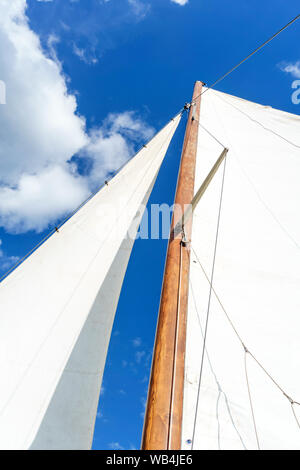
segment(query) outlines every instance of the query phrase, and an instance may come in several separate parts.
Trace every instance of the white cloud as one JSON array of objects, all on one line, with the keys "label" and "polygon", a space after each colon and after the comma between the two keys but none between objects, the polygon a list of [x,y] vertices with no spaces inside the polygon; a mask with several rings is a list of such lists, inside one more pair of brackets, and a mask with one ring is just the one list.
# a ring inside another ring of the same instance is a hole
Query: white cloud
[{"label": "white cloud", "polygon": [[140,364],[143,358],[144,356],[145,358],[146,352],[144,351],[137,351],[135,354],[135,359],[137,364]]},{"label": "white cloud", "polygon": [[94,56],[90,54],[87,50],[88,49],[80,48],[74,43],[73,44],[73,51],[76,56],[82,61],[87,64],[90,65],[98,63],[98,59]]},{"label": "white cloud", "polygon": [[283,63],[279,64],[280,69],[285,72],[290,74],[294,77],[296,78],[300,78],[300,59],[299,61],[287,63]]},{"label": "white cloud", "polygon": [[135,445],[131,443],[130,446],[130,450],[139,450],[137,445],[136,447]]},{"label": "white cloud", "polygon": [[188,0],[171,0],[171,2],[178,4],[178,5],[183,6],[187,4],[188,2]]},{"label": "white cloud", "polygon": [[124,450],[124,447],[119,444],[121,443],[115,442],[111,442],[110,444],[109,442],[109,447],[114,450]]},{"label": "white cloud", "polygon": [[24,232],[30,230],[35,230],[40,231],[50,223],[54,223],[57,218],[69,213],[85,199],[89,194],[87,183],[84,178],[70,172],[69,169],[62,166],[57,165],[48,167],[37,174],[25,174],[21,176],[16,187],[11,188],[7,186],[0,188],[0,224],[10,231],[15,232]]},{"label": "white cloud", "polygon": [[146,409],[147,401],[147,390],[145,394],[145,395],[141,397],[140,396],[140,401],[142,405],[143,410],[142,411],[140,414],[141,418],[144,419]]},{"label": "white cloud", "polygon": [[115,170],[121,166],[134,153],[134,142],[146,142],[153,136],[154,129],[145,124],[142,120],[135,116],[133,112],[128,111],[120,114],[109,114],[101,127],[94,129],[90,132],[90,140],[86,147],[82,151],[82,156],[87,156],[93,159],[93,167],[90,178],[93,183],[102,181],[107,173]]},{"label": "white cloud", "polygon": [[138,0],[128,0],[128,2],[134,15],[135,15],[136,19],[141,20],[146,16],[150,9],[150,4],[143,3],[142,1]]},{"label": "white cloud", "polygon": [[[147,15],[151,8],[150,2],[143,0],[123,0],[119,2],[108,0],[90,0],[86,2],[78,0],[62,0],[58,6],[53,3],[53,7],[59,11],[60,19],[54,27],[56,32],[63,30],[65,33],[69,31],[71,35],[64,34],[64,43],[65,47],[71,46],[73,53],[77,56],[86,64],[91,65],[95,64],[106,51],[118,46],[120,37],[120,27],[122,24],[137,23],[143,20]],[[89,8],[82,8],[78,11],[78,6],[88,2]],[[70,15],[70,5],[77,12],[77,15]],[[53,0],[40,0],[43,2],[53,1]],[[117,31],[117,41],[114,35]]]},{"label": "white cloud", "polygon": [[103,412],[100,410],[98,410],[96,417],[97,419],[101,420],[102,423],[108,423],[108,419],[104,417]]},{"label": "white cloud", "polygon": [[[54,45],[58,40],[57,36],[49,37],[50,55],[46,55],[36,34],[30,30],[25,13],[26,0],[1,0],[0,7],[0,78],[6,85],[6,105],[1,105],[0,112],[0,225],[12,232],[20,232],[30,230],[41,231],[58,218],[70,212],[82,202],[96,183],[100,184],[108,172],[116,169],[133,153],[134,143],[140,140],[147,140],[154,132],[131,112],[109,115],[100,128],[96,128],[89,134],[86,130],[85,118],[78,115],[76,98],[68,92],[65,77],[55,53]],[[74,155],[90,159],[93,163],[91,175],[80,176],[71,160]]]},{"label": "white cloud", "polygon": [[38,37],[29,29],[24,11],[26,5],[25,0],[2,0],[0,6],[0,68],[1,78],[6,84],[6,105],[1,108],[0,125],[0,166],[1,184],[17,185],[21,176],[27,173],[37,174],[49,165],[62,165],[87,142],[84,119],[76,115],[76,98],[68,93],[65,80],[58,65],[52,60],[46,57],[41,48]]},{"label": "white cloud", "polygon": [[55,34],[52,33],[48,38],[47,44],[48,48],[48,52],[50,56],[57,64],[59,68],[60,70],[61,68],[61,66],[59,61],[57,57],[56,51],[56,47],[55,46],[60,42],[60,38]]},{"label": "white cloud", "polygon": [[141,338],[138,337],[133,340],[132,341],[134,347],[140,347],[142,343]]}]

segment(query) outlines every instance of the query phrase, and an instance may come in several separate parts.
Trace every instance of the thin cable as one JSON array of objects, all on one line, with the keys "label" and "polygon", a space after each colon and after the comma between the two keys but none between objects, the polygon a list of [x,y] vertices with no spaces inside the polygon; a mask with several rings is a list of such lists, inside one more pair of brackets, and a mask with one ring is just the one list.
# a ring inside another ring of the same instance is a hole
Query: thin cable
[{"label": "thin cable", "polygon": [[294,416],[294,417],[299,429],[300,429],[300,423],[295,412],[294,407],[295,404],[299,405],[300,404],[293,402],[295,403],[291,403],[291,406],[292,412]]},{"label": "thin cable", "polygon": [[199,122],[199,126],[203,128],[203,130],[205,130],[207,134],[208,134],[221,146],[225,149],[227,147],[219,141],[208,129]]},{"label": "thin cable", "polygon": [[[217,376],[213,368],[207,348],[206,349],[206,353],[208,364],[217,386],[218,390],[223,395],[230,420],[233,426],[244,449],[247,450],[246,446],[235,422],[232,414],[227,396],[218,380]],[[197,317],[202,337],[203,339],[203,330],[201,322],[200,315],[198,310],[192,282],[190,277],[189,283],[191,290],[193,301],[194,307],[197,314]],[[220,427],[218,417],[217,416],[218,426],[218,430]],[[220,446],[220,441],[218,438],[219,448]],[[218,436],[219,438],[219,431]]]},{"label": "thin cable", "polygon": [[[298,402],[291,398],[260,362],[245,345],[244,341],[239,334],[235,326],[227,312],[220,298],[212,285],[212,290],[217,300],[229,323],[241,344],[243,348],[252,358],[261,369],[268,377],[272,382],[282,393],[289,401],[292,406],[292,410],[296,421],[300,430],[300,424],[293,407],[295,404],[300,406],[300,402]],[[196,259],[204,275],[210,284],[210,280],[192,245],[191,244],[191,248]]]},{"label": "thin cable", "polygon": [[208,87],[192,101],[194,101],[197,99],[207,91],[213,88],[225,78],[229,75],[241,65],[245,62],[265,46],[269,43],[282,32],[300,18],[300,14],[299,14],[289,22],[262,44],[259,46],[252,52],[248,55],[241,61],[227,72],[216,80],[213,84]]},{"label": "thin cable", "polygon": [[219,208],[218,214],[216,236],[214,250],[211,279],[210,282],[210,287],[206,319],[204,332],[202,353],[199,380],[197,398],[195,414],[193,430],[192,441],[192,448],[193,450],[195,436],[197,416],[198,412],[200,394],[202,377],[204,361],[205,352],[209,318],[210,312],[210,308],[212,293],[212,289],[214,274],[216,258],[218,241],[220,222],[224,188],[226,165],[227,157],[225,157],[223,169],[222,183],[221,188]]},{"label": "thin cable", "polygon": [[[212,290],[218,302],[228,321],[240,342],[244,350],[246,349],[248,354],[252,357],[257,364],[270,379],[274,384],[284,395],[287,398],[294,403],[300,404],[291,399],[291,398],[265,368],[246,346],[245,343],[239,334],[235,326],[227,312],[220,298],[214,288],[212,286]],[[208,276],[194,249],[191,244],[192,250],[200,267],[208,282],[211,283]]]},{"label": "thin cable", "polygon": [[244,364],[246,380],[248,392],[249,401],[250,405],[253,423],[255,433],[258,449],[259,450],[260,450],[260,446],[257,429],[255,417],[253,404],[252,400],[250,387],[248,374],[247,367],[247,350],[245,347],[244,352]]},{"label": "thin cable", "polygon": [[[244,343],[238,332],[226,311],[225,308],[222,303],[221,300],[218,295],[213,286],[212,285],[212,290],[217,300],[226,316],[231,326],[242,345],[244,347],[245,347]],[[198,257],[191,243],[191,248],[201,269],[207,280],[210,284],[210,280],[206,272],[203,267],[203,266]]]}]

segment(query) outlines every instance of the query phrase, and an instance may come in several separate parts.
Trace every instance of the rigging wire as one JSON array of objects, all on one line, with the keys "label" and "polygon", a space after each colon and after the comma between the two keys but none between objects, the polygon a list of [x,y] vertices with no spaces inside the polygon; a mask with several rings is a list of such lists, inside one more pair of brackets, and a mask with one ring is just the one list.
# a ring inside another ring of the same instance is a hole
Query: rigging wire
[{"label": "rigging wire", "polygon": [[[213,286],[213,271],[211,280],[210,280],[203,267],[191,243],[191,248],[210,286],[209,303],[210,301],[211,292],[213,292],[227,318],[227,319],[240,342],[245,352],[245,368],[246,380],[250,405],[255,433],[258,449],[260,449],[259,441],[252,400],[249,379],[247,369],[247,354],[251,356],[256,363],[282,393],[290,402],[293,415],[298,427],[300,428],[300,422],[297,417],[294,407],[296,405],[300,405],[300,403],[293,400],[275,380],[271,375],[258,360],[248,349],[242,339],[224,307]],[[207,129],[199,123],[199,124],[219,145],[223,146],[223,144]],[[201,380],[201,374],[200,376],[198,389],[197,406],[198,409],[198,400],[200,392]],[[196,408],[193,435],[193,444],[197,415],[197,410]],[[275,133],[279,137],[291,144],[297,146],[280,135]],[[201,362],[201,371],[204,366]],[[264,129],[272,132],[272,130],[266,128]],[[202,352],[202,362],[204,354]],[[208,316],[205,321],[208,322]],[[214,258],[213,267],[215,262]],[[204,350],[205,348],[205,342],[204,344]],[[214,257],[215,259],[215,252]],[[206,343],[206,336],[205,341]]]},{"label": "rigging wire", "polygon": [[294,417],[299,429],[300,429],[300,423],[297,416],[295,412],[294,405],[299,403],[291,403],[291,406],[292,412],[294,416]]},{"label": "rigging wire", "polygon": [[[246,446],[236,424],[233,417],[232,411],[231,411],[228,398],[225,392],[222,388],[219,382],[216,374],[214,370],[207,348],[206,349],[206,353],[208,364],[217,386],[220,397],[223,395],[228,414],[231,422],[236,433],[244,449],[247,450]],[[189,283],[191,290],[193,301],[194,307],[197,314],[197,317],[202,337],[203,339],[203,330],[201,321],[200,316],[197,305],[193,285],[190,277]],[[220,441],[220,425],[218,417],[218,404],[217,402],[216,411],[217,418],[218,424],[218,444],[219,450],[221,450]]]},{"label": "rigging wire", "polygon": [[219,141],[204,125],[199,122],[199,126],[205,130],[207,134],[211,136],[217,143],[225,149],[227,147]]},{"label": "rigging wire", "polygon": [[225,308],[221,300],[213,286],[212,287],[211,282],[196,252],[191,243],[191,248],[196,259],[196,260],[200,267],[206,279],[210,285],[213,292],[222,310],[226,317],[236,336],[240,342],[245,352],[252,357],[252,358],[256,363],[272,382],[282,393],[288,400],[291,405],[293,414],[297,424],[300,430],[300,423],[297,417],[294,408],[295,404],[296,405],[300,406],[300,402],[296,401],[290,397],[274,378],[254,355],[246,346],[238,331]]},{"label": "rigging wire", "polygon": [[195,437],[196,425],[198,411],[199,405],[201,384],[203,371],[204,360],[206,345],[207,336],[210,311],[211,300],[214,274],[216,258],[218,241],[221,215],[224,188],[226,168],[227,156],[225,156],[223,168],[223,172],[221,188],[220,197],[217,225],[215,242],[212,269],[210,284],[210,288],[209,295],[206,318],[204,332],[202,353],[200,369],[198,389],[196,406],[194,423],[193,427],[192,444],[192,449],[193,449]]},{"label": "rigging wire", "polygon": [[261,450],[259,441],[257,428],[252,399],[251,393],[249,380],[247,366],[247,350],[245,347],[244,352],[244,366],[246,381],[248,393],[249,400],[251,411],[256,440],[258,448],[258,450]]},{"label": "rigging wire", "polygon": [[278,31],[274,34],[262,44],[259,46],[242,60],[228,71],[220,77],[197,96],[195,97],[193,101],[195,101],[206,92],[210,89],[214,88],[220,82],[229,75],[241,65],[245,62],[255,54],[269,43],[282,32],[295,22],[300,18],[300,14],[297,15],[297,16],[290,21]]}]

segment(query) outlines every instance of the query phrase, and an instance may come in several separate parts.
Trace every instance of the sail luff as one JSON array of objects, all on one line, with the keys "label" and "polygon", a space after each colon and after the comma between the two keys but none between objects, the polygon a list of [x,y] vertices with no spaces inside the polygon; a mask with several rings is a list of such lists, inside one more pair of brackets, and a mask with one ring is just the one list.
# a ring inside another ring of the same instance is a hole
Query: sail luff
[{"label": "sail luff", "polygon": [[149,145],[141,150],[123,169],[54,234],[0,284],[0,365],[2,380],[0,391],[0,449],[90,449],[102,377],[112,325],[124,276],[139,223],[152,188],[172,137],[180,120],[179,114],[153,138]]},{"label": "sail luff", "polygon": [[[181,244],[182,239],[181,234],[174,237],[172,235],[175,226],[181,217],[184,210],[185,205],[190,203],[193,197],[196,154],[197,150],[198,124],[200,109],[200,98],[190,108],[183,148],[175,198],[175,208],[172,221],[170,238],[167,253],[155,344],[144,426],[142,448],[147,450],[160,449],[179,449],[181,441],[181,431],[184,373],[185,337],[186,313],[188,292],[189,248]],[[202,83],[196,82],[193,95],[193,100],[201,93]],[[190,223],[186,228],[186,236],[190,236]]]},{"label": "sail luff", "polygon": [[[300,226],[298,217],[300,192],[298,177],[299,173],[300,117],[295,115],[254,103],[210,89],[202,98],[201,120],[196,168],[196,188],[201,186],[224,144],[229,150],[226,159],[226,172],[223,186],[224,167],[217,172],[194,211],[189,294],[182,446],[185,450],[204,450],[275,449],[299,449],[299,428],[295,416],[299,418],[299,405],[294,404],[292,409],[290,400],[299,401],[300,384],[298,371],[300,366],[299,341],[300,275],[299,248]],[[219,220],[219,209],[222,200],[222,208]]]}]

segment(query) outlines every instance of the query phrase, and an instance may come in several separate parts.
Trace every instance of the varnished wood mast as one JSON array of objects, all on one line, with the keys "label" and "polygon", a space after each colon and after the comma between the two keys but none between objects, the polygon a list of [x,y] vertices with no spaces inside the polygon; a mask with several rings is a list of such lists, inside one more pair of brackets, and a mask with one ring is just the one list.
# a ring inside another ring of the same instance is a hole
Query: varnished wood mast
[{"label": "varnished wood mast", "polygon": [[[190,254],[189,244],[181,245],[182,235],[173,236],[173,229],[182,216],[185,204],[190,204],[194,195],[194,184],[198,134],[198,124],[200,113],[200,97],[203,83],[198,81],[195,84],[192,103],[198,97],[194,106],[190,107],[183,148],[175,198],[175,206],[167,254],[155,343],[147,405],[143,432],[142,449],[153,450],[180,449],[183,407],[184,372],[186,341],[186,326],[189,282]],[[185,228],[186,239],[191,240],[191,231],[192,221],[191,217]]]}]

